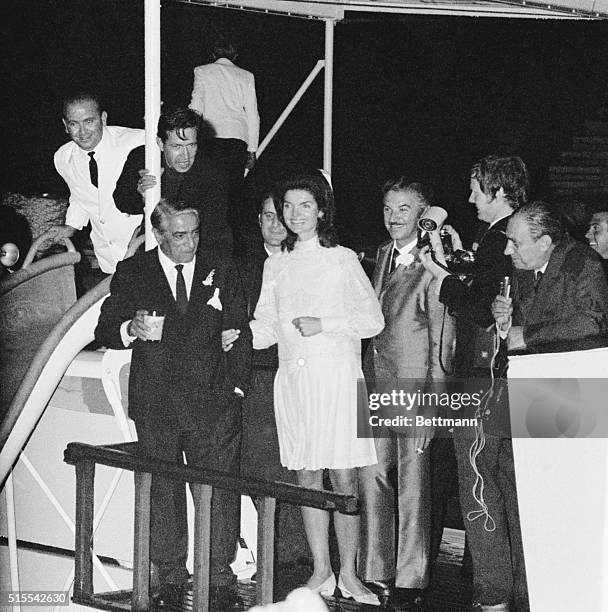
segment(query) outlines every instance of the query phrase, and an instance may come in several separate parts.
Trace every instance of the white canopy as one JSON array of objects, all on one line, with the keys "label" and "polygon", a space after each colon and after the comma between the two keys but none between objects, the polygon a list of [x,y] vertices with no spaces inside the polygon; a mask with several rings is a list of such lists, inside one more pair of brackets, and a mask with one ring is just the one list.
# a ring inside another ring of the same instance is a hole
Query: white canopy
[{"label": "white canopy", "polygon": [[608,19],[608,0],[553,0],[544,2],[537,0],[317,0],[311,1],[289,0],[179,0],[184,2],[245,10],[249,10],[311,18],[343,20],[346,12],[363,12],[466,16],[579,19]]}]

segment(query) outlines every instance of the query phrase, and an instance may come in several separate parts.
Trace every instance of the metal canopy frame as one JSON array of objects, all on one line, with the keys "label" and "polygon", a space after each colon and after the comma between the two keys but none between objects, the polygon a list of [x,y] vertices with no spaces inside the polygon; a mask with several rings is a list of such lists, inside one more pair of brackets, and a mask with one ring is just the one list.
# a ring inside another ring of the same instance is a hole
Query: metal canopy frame
[{"label": "metal canopy frame", "polygon": [[515,0],[314,0],[310,1],[290,0],[178,0],[191,4],[203,4],[220,8],[236,9],[309,18],[342,20],[348,11],[361,12],[469,16],[569,19],[599,19],[608,18],[608,0]]}]

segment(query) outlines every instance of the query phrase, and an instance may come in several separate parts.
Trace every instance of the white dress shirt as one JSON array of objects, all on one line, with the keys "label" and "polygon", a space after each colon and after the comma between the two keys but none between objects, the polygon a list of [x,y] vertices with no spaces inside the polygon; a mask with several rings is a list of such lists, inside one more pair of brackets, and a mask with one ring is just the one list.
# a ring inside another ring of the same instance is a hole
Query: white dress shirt
[{"label": "white dress shirt", "polygon": [[[174,300],[176,297],[177,270],[174,266],[178,265],[174,262],[158,248],[158,256],[161,267],[169,284]],[[182,273],[185,281],[187,296],[189,300],[190,297],[196,260],[196,256],[191,262],[183,263]],[[120,328],[121,338],[125,347],[128,347],[136,338],[136,336],[132,336],[127,332],[131,319],[122,323]]]},{"label": "white dress shirt", "polygon": [[[396,241],[393,241],[393,250],[398,252],[398,256],[405,255],[411,252],[415,247],[417,243],[417,238],[404,245],[402,248],[397,247]],[[395,268],[402,263],[397,257],[396,264]],[[392,260],[392,251],[391,253],[391,262]]]},{"label": "white dress shirt", "polygon": [[95,158],[98,168],[98,188],[91,184],[89,170],[89,154],[71,141],[59,148],[54,156],[56,170],[66,182],[70,190],[69,206],[66,215],[66,224],[80,230],[91,221],[91,238],[96,256],[102,271],[109,274],[115,271],[116,264],[124,258],[130,238],[142,220],[142,215],[132,215],[120,212],[114,202],[113,193],[129,152],[134,148],[144,144],[144,130],[113,126],[106,126],[103,130],[102,138],[95,149]]},{"label": "white dress shirt", "polygon": [[[162,250],[159,247],[158,252],[159,261],[170,286],[174,299],[176,298],[177,271],[175,267],[177,264],[164,254]],[[192,261],[181,264],[183,267],[182,272],[186,287],[187,296],[189,300],[191,291],[196,259],[196,258],[195,256]]]},{"label": "white dress shirt", "polygon": [[235,65],[228,58],[220,58],[213,63],[199,66],[194,69],[194,82],[191,101],[189,107],[198,113],[214,127],[217,138],[242,140],[246,143],[248,152],[255,152],[258,146],[259,136],[259,118],[255,88],[255,82],[253,74]]}]

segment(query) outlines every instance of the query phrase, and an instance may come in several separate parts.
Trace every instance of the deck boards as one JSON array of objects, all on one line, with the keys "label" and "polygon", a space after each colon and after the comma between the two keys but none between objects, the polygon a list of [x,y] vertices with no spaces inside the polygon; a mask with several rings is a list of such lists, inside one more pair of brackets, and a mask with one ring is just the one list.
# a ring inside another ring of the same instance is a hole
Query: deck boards
[{"label": "deck boards", "polygon": [[[427,596],[425,608],[428,612],[466,612],[470,604],[470,585],[462,578],[461,561],[464,545],[464,535],[462,531],[454,529],[445,529],[438,561]],[[100,594],[95,596],[95,608],[118,611],[130,610],[130,591],[122,591],[110,594]],[[380,608],[358,604],[352,600],[337,598],[326,598],[325,602],[331,612],[368,612]],[[276,576],[275,590],[277,594],[284,594],[302,584],[303,577],[293,574]],[[239,590],[248,610],[255,605],[255,582],[239,582]],[[176,608],[174,612],[192,612],[192,603],[190,598],[186,597],[182,608]],[[415,608],[400,607],[392,609],[396,612],[409,612]]]}]

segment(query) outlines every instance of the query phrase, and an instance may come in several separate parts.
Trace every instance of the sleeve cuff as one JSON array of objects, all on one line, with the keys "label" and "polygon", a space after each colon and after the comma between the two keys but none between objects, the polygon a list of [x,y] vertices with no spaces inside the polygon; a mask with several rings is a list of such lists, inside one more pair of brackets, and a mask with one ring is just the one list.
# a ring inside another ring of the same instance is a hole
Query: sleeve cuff
[{"label": "sleeve cuff", "polygon": [[503,331],[498,324],[496,324],[496,328],[498,335],[501,340],[506,340],[508,337],[509,331],[512,325],[512,319],[509,319],[508,329]]},{"label": "sleeve cuff", "polygon": [[329,333],[345,333],[347,328],[346,320],[342,317],[321,317],[321,323],[322,331]]},{"label": "sleeve cuff", "polygon": [[122,323],[120,330],[121,339],[125,348],[128,348],[131,344],[136,338],[136,336],[130,336],[127,331],[131,320]]}]

